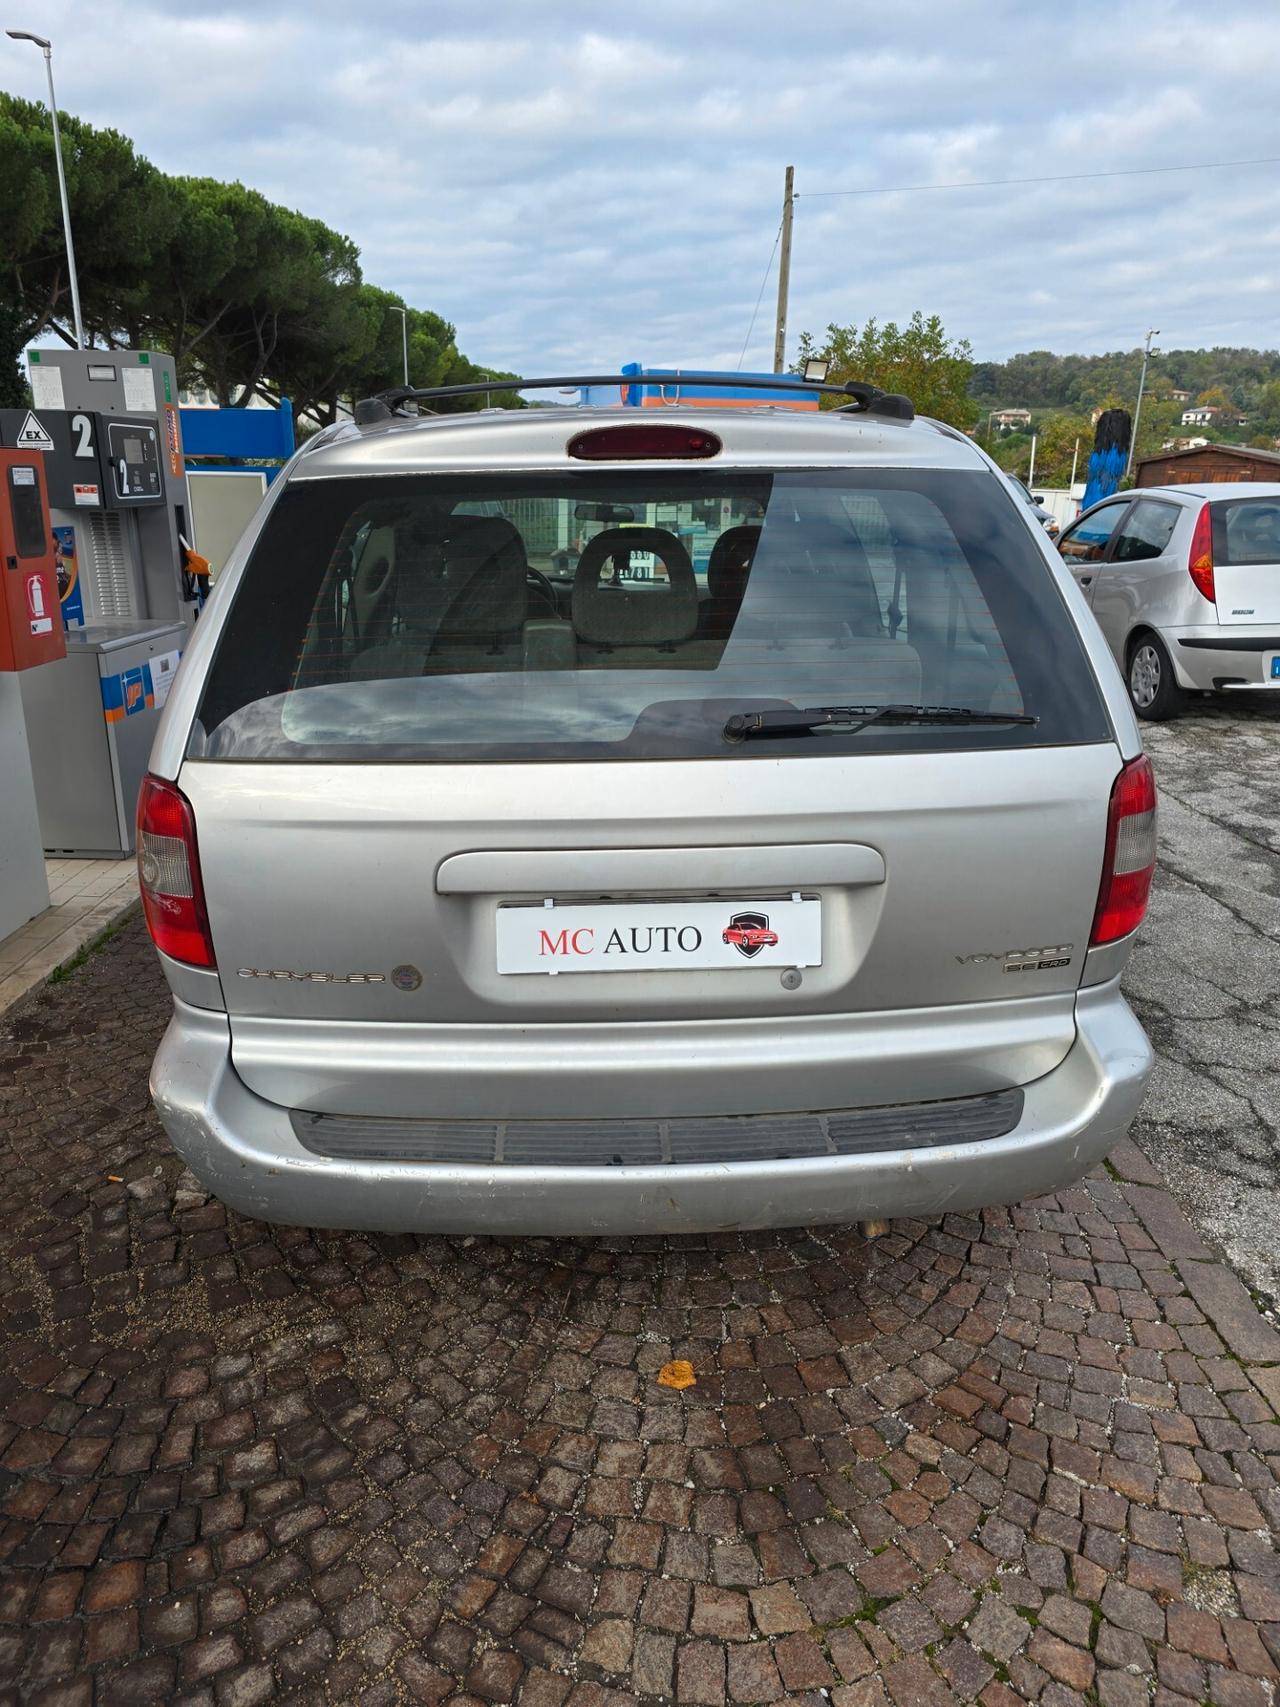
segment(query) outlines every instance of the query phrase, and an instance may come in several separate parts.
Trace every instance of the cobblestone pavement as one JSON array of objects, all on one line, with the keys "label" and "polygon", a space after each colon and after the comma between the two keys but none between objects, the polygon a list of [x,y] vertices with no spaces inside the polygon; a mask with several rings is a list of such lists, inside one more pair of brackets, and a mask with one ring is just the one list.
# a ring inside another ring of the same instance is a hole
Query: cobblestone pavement
[{"label": "cobblestone pavement", "polygon": [[[146,1069],[167,1008],[160,976],[136,921],[83,967],[0,1022],[0,1707],[448,1702],[457,1707],[612,1707],[625,1701],[943,1707],[955,1702],[1252,1707],[1275,1701],[1280,1661],[1280,1337],[1167,1193],[1148,1155],[1210,1159],[1253,1131],[1276,1008],[1259,937],[1274,929],[1274,832],[1243,774],[1209,800],[1202,781],[1235,751],[1263,765],[1254,725],[1218,716],[1156,734],[1173,851],[1136,989],[1168,1052],[1165,1084],[1139,1135],[1077,1189],[1011,1210],[904,1223],[870,1246],[851,1230],[623,1242],[383,1238],[269,1227],[226,1212],[181,1171],[146,1104]],[[697,1384],[677,1393],[655,1379],[667,1359],[690,1359]],[[1212,1025],[1218,1040],[1210,1074],[1193,1047]],[[1230,828],[1196,829],[1211,807]]]}]

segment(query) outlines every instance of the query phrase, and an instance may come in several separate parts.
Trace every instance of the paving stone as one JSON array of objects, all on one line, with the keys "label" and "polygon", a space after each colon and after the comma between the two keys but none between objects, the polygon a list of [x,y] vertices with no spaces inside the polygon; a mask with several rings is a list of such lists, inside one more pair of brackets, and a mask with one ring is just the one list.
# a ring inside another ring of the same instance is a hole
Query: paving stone
[{"label": "paving stone", "polygon": [[968,1625],[966,1633],[970,1642],[978,1649],[1000,1663],[1005,1663],[1030,1639],[1032,1628],[1001,1595],[989,1594],[983,1600],[978,1611]]},{"label": "paving stone", "polygon": [[1214,1324],[1232,1352],[1247,1362],[1280,1363],[1280,1335],[1259,1314],[1246,1288],[1232,1272],[1220,1263],[1188,1262],[1181,1265],[1180,1272],[1195,1302]]},{"label": "paving stone", "polygon": [[750,1633],[749,1605],[747,1597],[743,1594],[699,1583],[694,1590],[693,1609],[689,1628],[696,1635],[708,1635],[731,1641],[746,1641]]},{"label": "paving stone", "polygon": [[1147,1183],[1126,1183],[1120,1188],[1137,1213],[1144,1227],[1164,1255],[1174,1261],[1210,1259],[1211,1254],[1186,1216],[1166,1190],[1151,1188],[1163,1183],[1158,1180]]},{"label": "paving stone", "polygon": [[672,1698],[675,1638],[652,1631],[641,1630],[636,1635],[632,1659],[631,1671],[633,1685],[638,1694],[656,1696],[664,1700]]},{"label": "paving stone", "polygon": [[800,1602],[791,1586],[784,1584],[773,1584],[751,1591],[749,1598],[753,1617],[758,1628],[766,1637],[807,1629],[813,1621],[808,1609]]},{"label": "paving stone", "polygon": [[1082,1692],[1092,1684],[1095,1670],[1095,1662],[1092,1654],[1063,1640],[1046,1630],[1036,1629],[1028,1646],[1027,1655],[1030,1660],[1050,1675],[1077,1692]]},{"label": "paving stone", "polygon": [[722,1645],[706,1641],[692,1641],[680,1648],[678,1655],[678,1671],[677,1700],[682,1703],[698,1704],[698,1707],[718,1707],[725,1699],[726,1659]]},{"label": "paving stone", "polygon": [[765,1644],[731,1643],[727,1649],[727,1699],[736,1703],[758,1703],[775,1701],[784,1694],[784,1687],[771,1649]]},{"label": "paving stone", "polygon": [[622,1619],[605,1619],[589,1627],[581,1649],[582,1658],[589,1663],[597,1665],[608,1672],[617,1673],[625,1671],[630,1663],[633,1638],[632,1626]]}]

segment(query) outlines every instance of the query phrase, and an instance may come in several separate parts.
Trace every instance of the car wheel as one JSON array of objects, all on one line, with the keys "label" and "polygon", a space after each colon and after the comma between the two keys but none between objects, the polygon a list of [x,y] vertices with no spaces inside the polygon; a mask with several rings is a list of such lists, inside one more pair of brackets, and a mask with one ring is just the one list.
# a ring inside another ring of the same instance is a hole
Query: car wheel
[{"label": "car wheel", "polygon": [[1151,721],[1166,721],[1178,716],[1184,708],[1185,694],[1176,681],[1169,655],[1162,641],[1152,632],[1139,637],[1130,647],[1127,672],[1127,682],[1130,699],[1139,717]]}]

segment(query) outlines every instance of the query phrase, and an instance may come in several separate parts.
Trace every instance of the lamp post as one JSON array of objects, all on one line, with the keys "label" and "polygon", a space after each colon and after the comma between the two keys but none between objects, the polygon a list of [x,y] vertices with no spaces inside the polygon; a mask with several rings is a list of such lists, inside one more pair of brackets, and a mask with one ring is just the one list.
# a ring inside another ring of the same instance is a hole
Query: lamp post
[{"label": "lamp post", "polygon": [[1149,329],[1146,335],[1144,354],[1133,424],[1132,436],[1125,468],[1125,477],[1129,474],[1137,442],[1139,421],[1145,385],[1145,381],[1149,359],[1152,352],[1151,345],[1153,337],[1159,335],[1159,329]]},{"label": "lamp post", "polygon": [[404,385],[408,387],[410,383],[407,335],[407,309],[393,304],[391,305],[392,311],[398,313],[402,319],[403,376]]},{"label": "lamp post", "polygon": [[67,192],[60,138],[57,104],[52,69],[52,49],[49,41],[29,32],[8,29],[5,34],[17,41],[30,41],[42,50],[46,64],[57,170],[69,271],[69,278],[77,347],[86,348],[81,311]]}]

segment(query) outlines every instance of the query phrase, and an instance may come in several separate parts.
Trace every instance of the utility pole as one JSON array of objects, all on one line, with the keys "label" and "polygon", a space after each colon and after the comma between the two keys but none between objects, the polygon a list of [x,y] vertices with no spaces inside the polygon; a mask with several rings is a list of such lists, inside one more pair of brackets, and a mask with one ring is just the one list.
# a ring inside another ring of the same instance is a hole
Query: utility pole
[{"label": "utility pole", "polygon": [[1037,442],[1038,435],[1033,432],[1032,437],[1030,456],[1030,464],[1028,478],[1028,491],[1032,487],[1034,480],[1035,463]]},{"label": "utility pole", "polygon": [[70,217],[68,196],[63,163],[57,105],[53,79],[51,43],[46,39],[25,31],[7,30],[6,34],[12,39],[30,41],[42,51],[46,65],[56,162],[61,203],[77,349],[86,347],[81,310]]},{"label": "utility pole", "polygon": [[782,224],[774,354],[774,373],[785,373],[785,355],[790,263],[792,239],[794,167],[786,167]]},{"label": "utility pole", "polygon": [[1151,345],[1153,337],[1159,335],[1159,329],[1149,329],[1146,335],[1144,354],[1136,405],[1130,446],[1125,468],[1125,477],[1129,474],[1137,442],[1138,430],[1148,364],[1151,353]]},{"label": "utility pole", "polygon": [[1073,451],[1073,459],[1069,487],[1074,486],[1076,479],[1079,447],[1080,443],[1080,439],[1078,434],[1075,439]]}]

